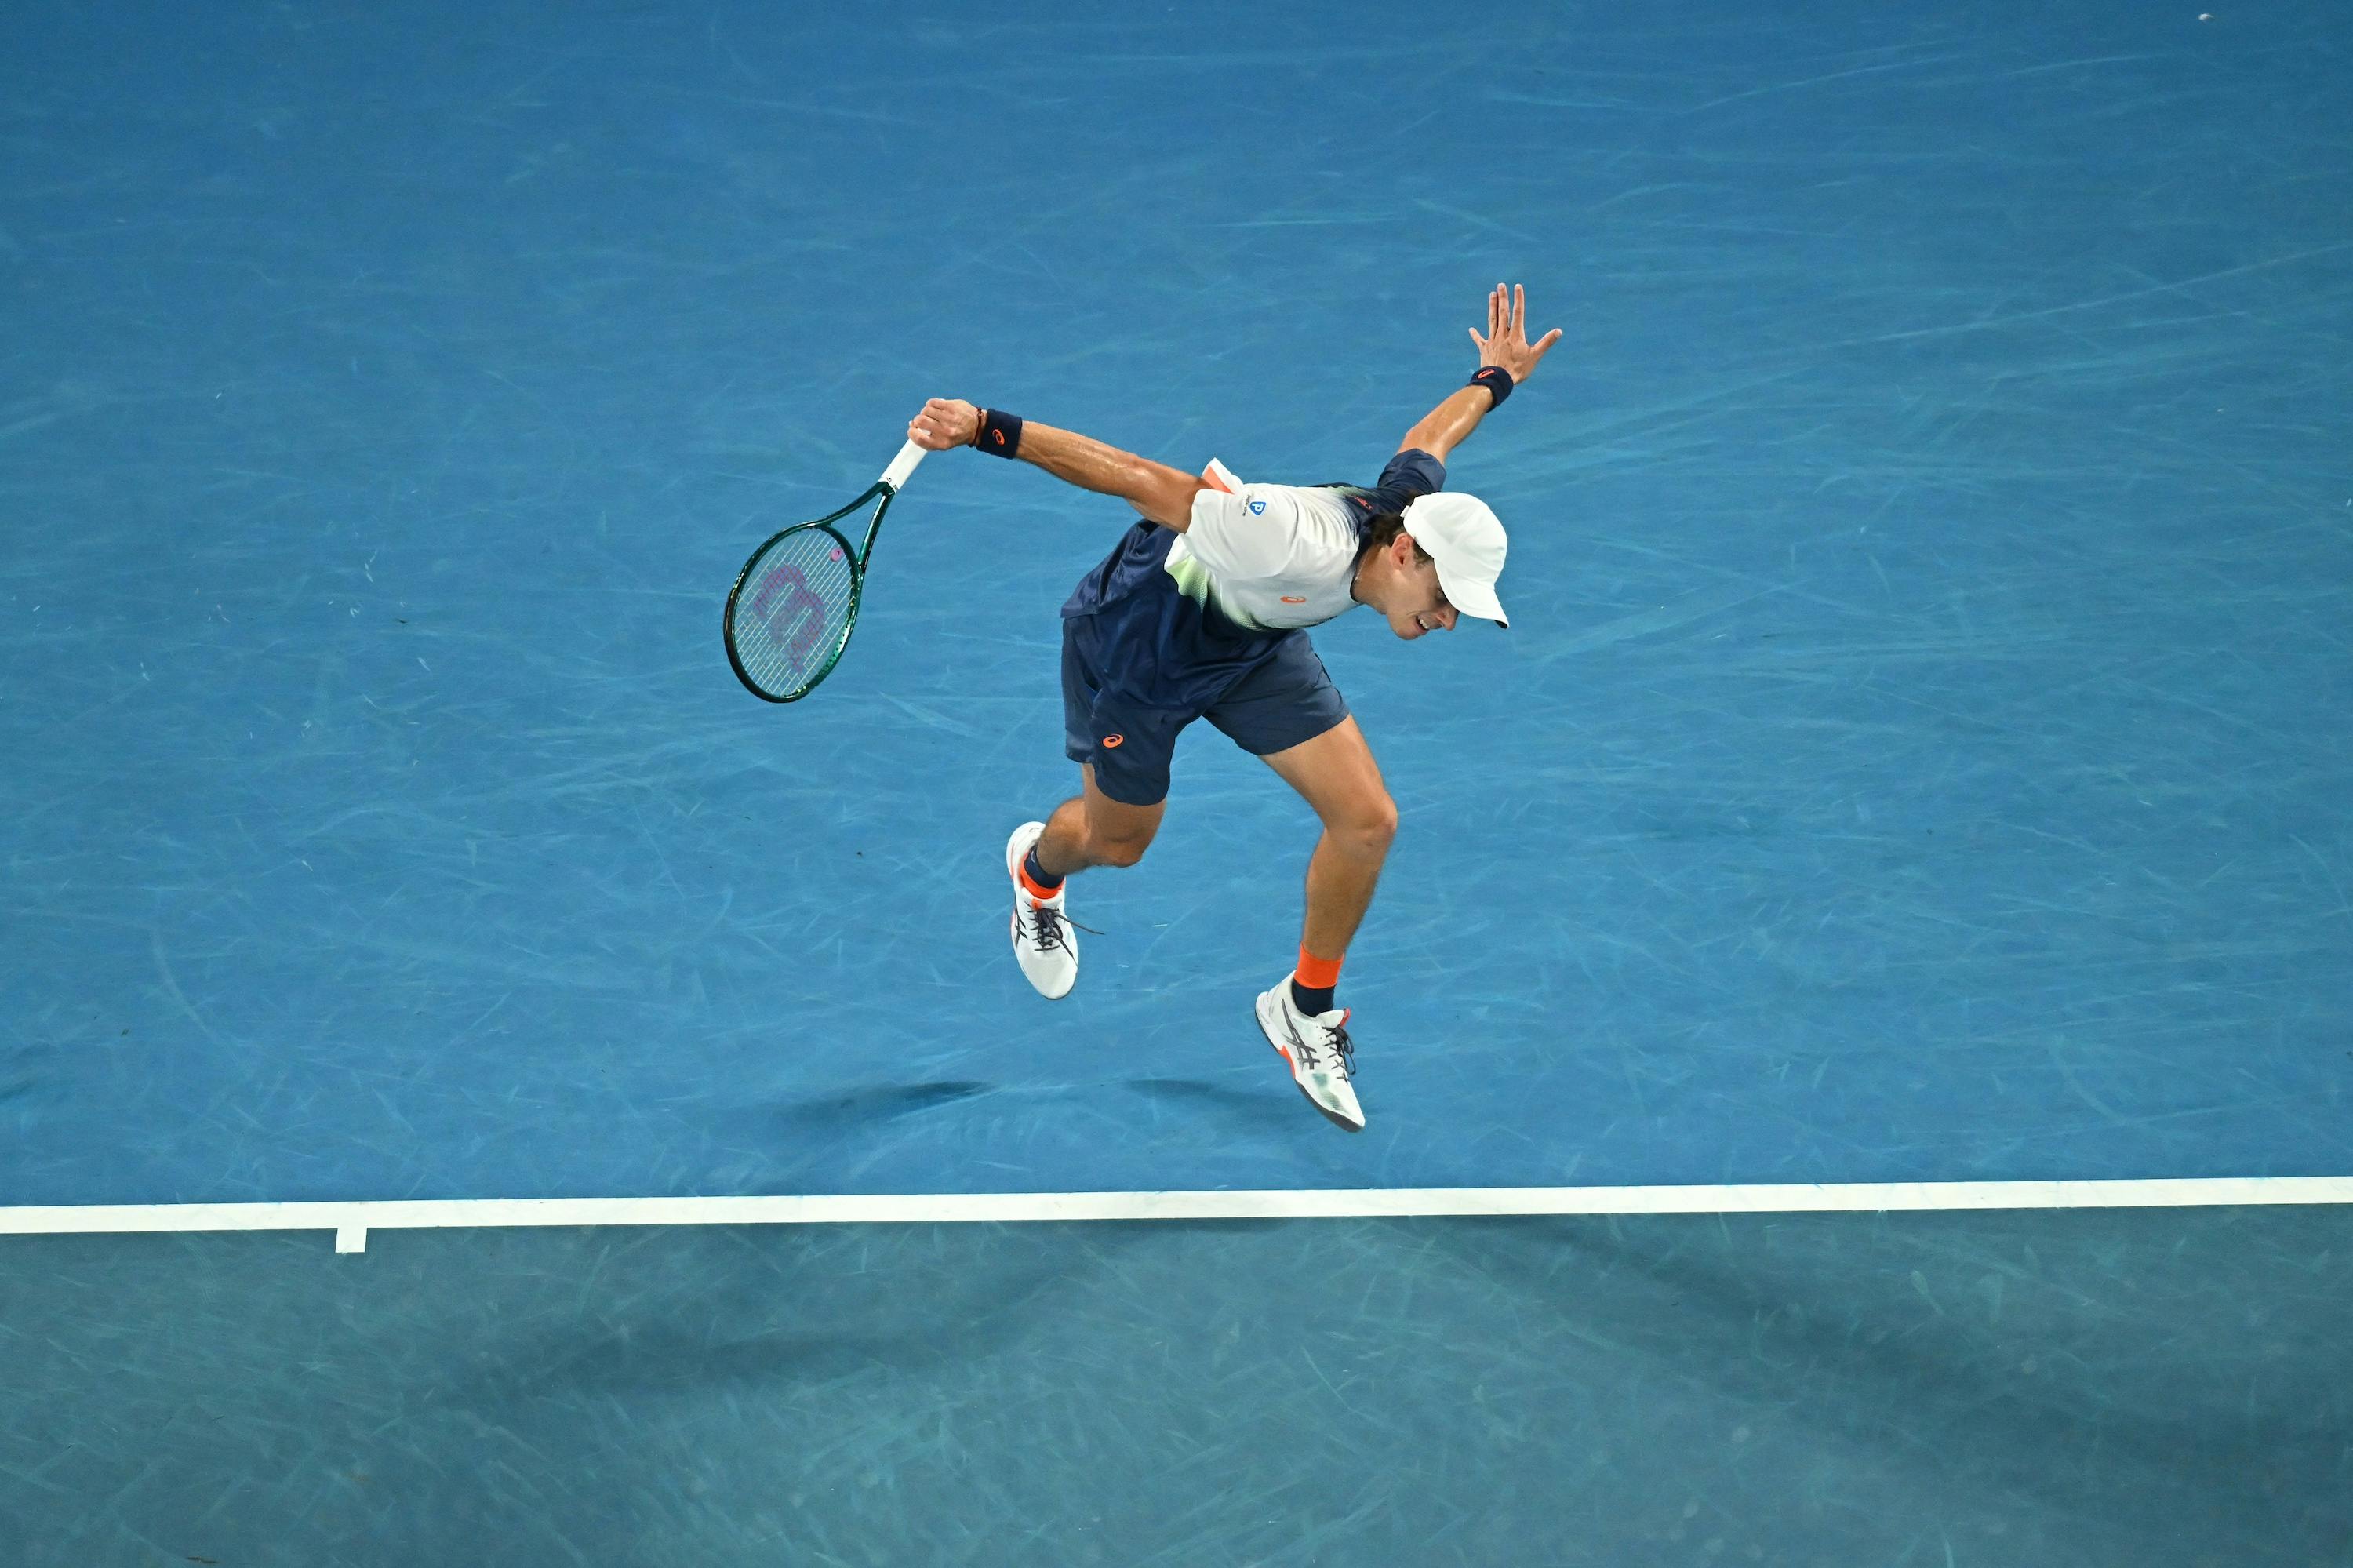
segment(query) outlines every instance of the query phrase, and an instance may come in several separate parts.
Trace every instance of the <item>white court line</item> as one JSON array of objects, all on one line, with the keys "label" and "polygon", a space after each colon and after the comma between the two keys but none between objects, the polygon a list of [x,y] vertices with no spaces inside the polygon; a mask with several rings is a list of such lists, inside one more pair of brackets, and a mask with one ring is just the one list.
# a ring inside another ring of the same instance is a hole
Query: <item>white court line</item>
[{"label": "white court line", "polygon": [[384,1201],[269,1203],[0,1207],[0,1235],[332,1230],[339,1252],[362,1252],[370,1229],[729,1224],[792,1224],[1830,1213],[2353,1204],[2353,1176],[2089,1181],[1669,1186],[1151,1192],[513,1200]]}]

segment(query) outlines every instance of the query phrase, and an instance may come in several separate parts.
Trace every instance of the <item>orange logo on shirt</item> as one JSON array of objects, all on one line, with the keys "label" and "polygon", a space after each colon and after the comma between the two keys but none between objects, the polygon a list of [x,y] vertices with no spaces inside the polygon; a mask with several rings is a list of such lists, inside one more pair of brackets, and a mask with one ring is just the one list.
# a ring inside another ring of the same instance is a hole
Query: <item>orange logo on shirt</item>
[{"label": "orange logo on shirt", "polygon": [[1103,738],[1103,745],[1108,748],[1116,748],[1124,743],[1124,737],[1123,734],[1115,734]]},{"label": "orange logo on shirt", "polygon": [[1299,596],[1281,596],[1281,602],[1293,605],[1307,603],[1306,598]]}]

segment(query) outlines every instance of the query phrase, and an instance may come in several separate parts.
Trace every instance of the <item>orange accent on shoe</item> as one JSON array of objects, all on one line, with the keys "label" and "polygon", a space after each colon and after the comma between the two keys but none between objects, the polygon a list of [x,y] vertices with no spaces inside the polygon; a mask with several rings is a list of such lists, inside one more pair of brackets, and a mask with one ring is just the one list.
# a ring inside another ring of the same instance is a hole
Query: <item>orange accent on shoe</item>
[{"label": "orange accent on shoe", "polygon": [[1050,903],[1059,892],[1059,888],[1050,890],[1040,886],[1028,873],[1026,863],[1022,863],[1016,866],[1016,878],[1022,890],[1035,902],[1039,904]]},{"label": "orange accent on shoe", "polygon": [[1328,990],[1336,986],[1345,958],[1324,959],[1311,955],[1303,946],[1299,954],[1295,978],[1301,988],[1311,991]]}]

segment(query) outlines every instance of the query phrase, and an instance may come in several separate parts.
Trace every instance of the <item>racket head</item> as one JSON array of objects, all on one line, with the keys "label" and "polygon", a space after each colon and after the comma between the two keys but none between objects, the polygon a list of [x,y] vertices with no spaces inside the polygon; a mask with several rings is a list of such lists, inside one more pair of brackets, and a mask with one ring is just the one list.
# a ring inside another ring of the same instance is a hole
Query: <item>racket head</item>
[{"label": "racket head", "polygon": [[794,525],[772,536],[748,559],[728,597],[723,620],[728,659],[740,681],[754,694],[771,703],[790,703],[808,694],[838,664],[853,630],[862,589],[863,569],[859,556],[829,519]]}]

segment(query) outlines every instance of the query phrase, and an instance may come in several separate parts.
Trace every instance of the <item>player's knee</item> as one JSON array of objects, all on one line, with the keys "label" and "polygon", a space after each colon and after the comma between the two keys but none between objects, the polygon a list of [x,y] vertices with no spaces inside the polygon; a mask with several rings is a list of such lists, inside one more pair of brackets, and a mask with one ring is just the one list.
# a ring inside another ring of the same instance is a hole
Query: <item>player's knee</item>
[{"label": "player's knee", "polygon": [[1091,855],[1099,864],[1114,867],[1128,867],[1135,865],[1143,859],[1151,840],[1127,840],[1096,839],[1090,843]]},{"label": "player's knee", "polygon": [[1398,813],[1393,800],[1385,794],[1354,812],[1345,827],[1345,835],[1358,853],[1375,858],[1385,856],[1394,841],[1398,824]]}]

